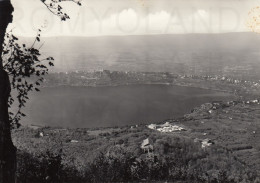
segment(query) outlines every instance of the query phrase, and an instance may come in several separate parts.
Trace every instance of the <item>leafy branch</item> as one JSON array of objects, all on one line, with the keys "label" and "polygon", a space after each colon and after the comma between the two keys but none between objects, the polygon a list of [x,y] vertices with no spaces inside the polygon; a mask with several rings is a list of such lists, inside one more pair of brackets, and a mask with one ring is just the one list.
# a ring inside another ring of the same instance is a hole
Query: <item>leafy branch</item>
[{"label": "leafy branch", "polygon": [[[15,91],[18,104],[18,109],[16,113],[9,112],[10,124],[14,127],[19,127],[20,125],[19,121],[20,121],[22,117],[26,116],[22,111],[22,109],[26,103],[29,98],[28,93],[34,90],[36,91],[40,91],[38,87],[39,87],[44,80],[44,76],[48,73],[48,69],[47,65],[54,66],[52,57],[40,58],[41,56],[40,50],[43,45],[42,43],[39,48],[35,48],[36,43],[40,43],[40,36],[41,30],[39,29],[36,37],[32,45],[29,47],[25,44],[19,44],[18,39],[10,32],[6,34],[7,39],[5,39],[4,47],[2,56],[3,60],[3,67],[7,72],[10,78],[11,88]],[[77,4],[81,7],[81,0],[40,0],[47,8],[50,12],[59,17],[64,21],[70,18],[67,14],[63,12],[63,8],[59,5],[63,2],[72,2]],[[10,95],[8,103],[9,109],[15,102],[13,95]]]},{"label": "leafy branch", "polygon": [[[40,43],[40,34],[41,30],[39,29],[36,37],[32,45],[28,47],[26,44],[19,45],[18,38],[13,35],[12,36],[12,32],[6,35],[7,38],[4,44],[3,55],[2,54],[3,62],[3,67],[7,72],[9,76],[12,89],[16,95],[16,99],[18,103],[18,108],[15,114],[11,112],[9,114],[10,121],[13,127],[19,127],[20,125],[19,121],[20,121],[22,117],[27,116],[22,112],[22,108],[26,106],[25,105],[28,99],[29,99],[28,95],[31,90],[40,91],[38,87],[39,87],[44,80],[43,76],[48,75],[48,66],[54,66],[52,57],[42,58],[39,47],[35,49],[36,43]],[[9,98],[9,108],[16,102],[12,93]]]},{"label": "leafy branch", "polygon": [[67,14],[62,11],[63,9],[60,5],[60,3],[65,2],[71,2],[75,3],[80,6],[81,6],[81,4],[80,0],[41,0],[41,1],[47,8],[51,13],[61,18],[62,21],[66,21],[67,19],[71,19],[70,18]]}]

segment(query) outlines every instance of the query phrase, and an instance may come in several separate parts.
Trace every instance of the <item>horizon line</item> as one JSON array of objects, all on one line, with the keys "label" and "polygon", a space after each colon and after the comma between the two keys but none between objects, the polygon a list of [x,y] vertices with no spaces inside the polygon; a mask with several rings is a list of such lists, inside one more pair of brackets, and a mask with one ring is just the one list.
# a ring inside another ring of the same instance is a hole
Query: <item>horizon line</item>
[{"label": "horizon line", "polygon": [[[45,38],[62,37],[73,37],[77,38],[81,37],[88,38],[108,37],[122,37],[139,36],[163,36],[180,35],[216,35],[231,34],[248,33],[250,33],[257,34],[257,33],[250,31],[245,31],[241,32],[230,32],[212,33],[181,33],[163,34],[139,34],[121,35],[94,35],[90,36],[78,35],[53,35],[47,36],[41,35],[41,38]],[[18,35],[14,34],[15,36],[20,37],[29,38],[33,38],[37,36],[34,36]]]}]

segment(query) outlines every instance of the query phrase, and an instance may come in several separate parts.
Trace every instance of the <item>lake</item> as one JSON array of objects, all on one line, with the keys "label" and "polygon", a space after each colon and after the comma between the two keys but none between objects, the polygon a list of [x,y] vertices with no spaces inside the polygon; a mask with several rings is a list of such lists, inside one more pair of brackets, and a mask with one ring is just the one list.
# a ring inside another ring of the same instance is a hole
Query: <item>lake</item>
[{"label": "lake", "polygon": [[177,86],[159,85],[128,85],[130,86],[102,87],[72,87],[72,86],[48,88],[44,88],[38,93],[34,93],[30,95],[30,100],[27,104],[25,111],[27,117],[22,120],[22,124],[29,124],[49,126],[55,126],[75,128],[81,128],[104,127],[152,123],[161,122],[165,120],[180,117],[189,112],[195,107],[207,102],[219,100],[231,100],[234,98],[231,94],[203,89],[198,88]]}]

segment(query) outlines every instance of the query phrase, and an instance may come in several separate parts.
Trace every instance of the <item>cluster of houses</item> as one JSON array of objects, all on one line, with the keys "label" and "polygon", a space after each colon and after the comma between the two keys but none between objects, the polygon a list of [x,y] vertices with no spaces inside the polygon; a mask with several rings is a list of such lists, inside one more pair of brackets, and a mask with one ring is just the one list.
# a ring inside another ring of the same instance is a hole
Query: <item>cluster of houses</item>
[{"label": "cluster of houses", "polygon": [[[252,100],[242,101],[243,104],[260,104],[260,99],[254,99]],[[230,101],[226,103],[228,106],[234,105],[240,102],[236,101]]]},{"label": "cluster of houses", "polygon": [[214,143],[211,139],[205,138],[207,139],[200,139],[196,138],[195,140],[194,138],[194,142],[200,142],[201,144],[201,146],[204,150],[207,146],[208,147],[214,144]]},{"label": "cluster of houses", "polygon": [[246,104],[260,104],[260,100],[258,99],[254,99],[256,100],[252,100],[246,101]]},{"label": "cluster of houses", "polygon": [[179,77],[182,79],[186,78],[199,79],[215,81],[218,81],[225,82],[238,85],[239,84],[243,84],[245,86],[255,88],[259,88],[260,86],[260,82],[256,81],[250,81],[242,80],[231,78],[225,76],[217,75],[205,75],[201,76],[197,75],[180,75]]},{"label": "cluster of houses", "polygon": [[173,125],[168,122],[165,122],[167,123],[161,125],[151,124],[147,126],[150,129],[156,130],[164,133],[176,132],[180,131],[184,131],[186,130],[182,127],[175,125]]}]

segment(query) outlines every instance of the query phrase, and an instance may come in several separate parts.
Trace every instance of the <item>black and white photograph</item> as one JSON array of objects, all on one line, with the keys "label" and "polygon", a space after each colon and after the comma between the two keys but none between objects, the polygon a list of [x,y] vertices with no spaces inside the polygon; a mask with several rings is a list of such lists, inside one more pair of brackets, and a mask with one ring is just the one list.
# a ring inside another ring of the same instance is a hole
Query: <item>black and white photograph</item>
[{"label": "black and white photograph", "polygon": [[170,183],[260,183],[260,0],[0,0],[0,183],[117,183],[121,182]]}]

